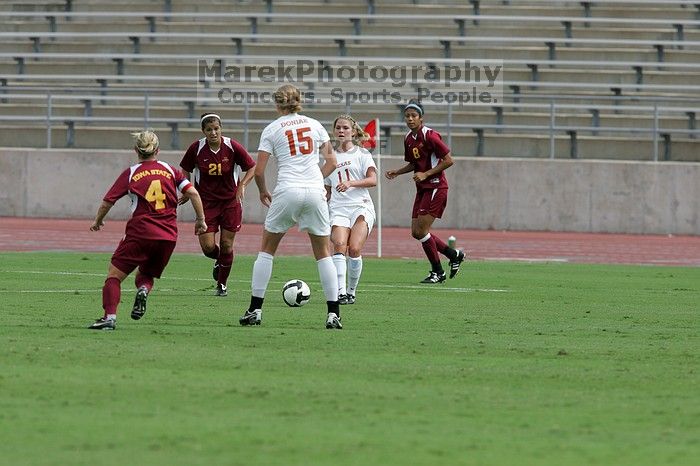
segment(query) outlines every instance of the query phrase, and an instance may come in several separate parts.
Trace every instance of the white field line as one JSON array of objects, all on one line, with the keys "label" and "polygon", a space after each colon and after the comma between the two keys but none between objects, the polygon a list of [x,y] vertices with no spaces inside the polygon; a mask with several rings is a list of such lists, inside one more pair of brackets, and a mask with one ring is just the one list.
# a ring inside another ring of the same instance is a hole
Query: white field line
[{"label": "white field line", "polygon": [[483,260],[486,261],[493,261],[516,262],[529,262],[538,263],[542,262],[544,263],[551,262],[564,263],[568,263],[570,259],[564,258],[534,258],[512,257],[484,257]]},{"label": "white field line", "polygon": [[[480,289],[474,288],[452,287],[444,285],[403,285],[399,284],[389,285],[384,285],[368,283],[361,283],[361,287],[364,292],[385,292],[399,289],[404,290],[431,290],[443,292],[463,293],[482,292],[502,293],[512,292],[512,290],[500,289]],[[101,274],[81,272],[32,271],[4,271],[0,270],[0,273],[35,274],[75,276],[96,277],[105,277],[105,274]],[[98,292],[102,289],[100,288],[89,290],[80,290],[76,289],[68,290],[46,290],[28,289],[0,290],[0,293],[69,293]],[[212,278],[182,277],[177,277],[167,276],[166,280],[199,281],[213,282]],[[157,291],[169,292],[178,291],[186,291],[183,289],[176,290],[165,288],[156,287]],[[228,281],[230,282],[250,284],[250,280],[234,279]],[[276,281],[272,280],[270,284],[282,285],[285,281]],[[125,286],[122,291],[131,292],[131,286]],[[321,285],[312,281],[308,281],[313,285]],[[190,291],[202,291],[197,288]]]}]

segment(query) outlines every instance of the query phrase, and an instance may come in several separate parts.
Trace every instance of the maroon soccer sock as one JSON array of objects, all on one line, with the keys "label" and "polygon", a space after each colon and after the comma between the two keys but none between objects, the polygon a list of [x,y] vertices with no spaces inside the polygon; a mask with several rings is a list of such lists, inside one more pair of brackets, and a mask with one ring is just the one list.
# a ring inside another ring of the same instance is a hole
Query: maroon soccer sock
[{"label": "maroon soccer sock", "polygon": [[223,254],[225,253],[220,253],[217,261],[219,265],[218,276],[218,283],[222,284],[226,284],[230,273],[234,257],[233,253]]},{"label": "maroon soccer sock", "polygon": [[204,251],[204,255],[209,258],[213,259],[218,260],[220,254],[220,250],[219,245],[215,245],[214,249],[208,253]]},{"label": "maroon soccer sock", "polygon": [[430,233],[420,240],[421,244],[426,255],[432,267],[432,271],[439,272],[443,270],[440,261],[438,250],[434,239]]},{"label": "maroon soccer sock", "polygon": [[149,294],[153,286],[154,282],[153,277],[138,272],[135,278],[135,285],[137,289],[143,286],[147,287]]},{"label": "maroon soccer sock", "polygon": [[436,235],[431,233],[431,237],[435,242],[437,250],[449,259],[451,260],[455,259],[456,251],[452,248],[451,248],[445,243]]},{"label": "maroon soccer sock", "polygon": [[104,315],[105,319],[109,314],[116,314],[118,305],[120,301],[121,289],[121,283],[118,278],[110,277],[105,280],[102,292]]}]

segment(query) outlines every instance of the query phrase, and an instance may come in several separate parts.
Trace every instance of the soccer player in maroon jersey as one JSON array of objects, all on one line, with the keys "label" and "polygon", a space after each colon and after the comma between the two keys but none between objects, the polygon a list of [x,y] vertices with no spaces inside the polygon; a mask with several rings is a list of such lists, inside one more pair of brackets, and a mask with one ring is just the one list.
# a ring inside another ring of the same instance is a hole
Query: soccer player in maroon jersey
[{"label": "soccer player in maroon jersey", "polygon": [[[245,186],[253,179],[255,162],[244,147],[233,139],[222,136],[221,118],[215,113],[201,115],[201,127],[205,137],[193,142],[187,150],[180,164],[188,179],[193,172],[195,185],[202,199],[208,228],[206,233],[199,236],[200,247],[205,256],[215,260],[213,278],[217,281],[216,296],[227,296],[227,282],[233,261],[233,246],[236,233],[240,230],[242,221],[242,202]],[[221,228],[218,246],[214,237]],[[239,180],[242,171],[247,173]],[[186,202],[186,198],[182,198],[181,203]]]},{"label": "soccer player in maroon jersey", "polygon": [[98,330],[114,330],[116,326],[116,315],[121,293],[121,283],[135,269],[139,267],[135,279],[137,291],[131,314],[132,319],[139,320],[146,311],[146,301],[154,283],[154,277],[159,279],[169,260],[177,241],[177,219],[178,191],[191,200],[196,214],[195,233],[202,234],[207,230],[202,203],[199,194],[182,172],[157,159],[159,144],[157,135],[150,130],[132,134],[136,141],[135,148],[140,161],[122,172],[104,197],[90,230],[98,232],[104,224],[103,220],[116,201],[127,194],[130,198],[132,215],[126,224],[125,235],[112,256],[102,293],[104,315],[87,328]]},{"label": "soccer player in maroon jersey", "polygon": [[431,227],[436,218],[441,218],[447,203],[448,185],[444,171],[453,164],[449,147],[443,142],[439,133],[423,124],[424,110],[420,102],[411,100],[404,109],[404,118],[409,131],[405,137],[404,144],[406,165],[396,170],[390,170],[385,173],[386,178],[393,179],[399,175],[412,172],[417,190],[412,211],[412,236],[421,242],[424,251],[431,264],[431,272],[421,283],[440,283],[445,281],[446,275],[440,260],[439,252],[449,258],[451,279],[459,272],[460,266],[465,257],[463,252],[450,247],[438,237],[430,232]]}]

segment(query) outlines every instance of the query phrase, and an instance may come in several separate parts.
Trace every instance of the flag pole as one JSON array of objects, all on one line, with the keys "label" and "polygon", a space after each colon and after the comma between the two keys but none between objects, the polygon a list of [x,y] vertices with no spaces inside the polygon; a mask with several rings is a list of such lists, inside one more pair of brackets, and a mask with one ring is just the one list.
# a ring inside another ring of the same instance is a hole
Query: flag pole
[{"label": "flag pole", "polygon": [[377,257],[382,258],[382,188],[381,178],[382,180],[381,159],[381,127],[379,118],[376,118],[376,144],[377,152],[376,150],[377,158],[377,201],[378,205],[377,212],[377,232],[378,236],[377,249]]}]

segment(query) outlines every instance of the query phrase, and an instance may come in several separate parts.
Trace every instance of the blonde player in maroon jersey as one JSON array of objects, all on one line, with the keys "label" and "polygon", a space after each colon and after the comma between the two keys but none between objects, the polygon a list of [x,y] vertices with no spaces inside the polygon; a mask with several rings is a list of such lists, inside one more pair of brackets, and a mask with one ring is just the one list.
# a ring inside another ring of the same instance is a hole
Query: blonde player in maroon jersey
[{"label": "blonde player in maroon jersey", "polygon": [[444,282],[446,278],[438,253],[445,255],[449,260],[451,279],[457,274],[465,257],[463,252],[450,247],[438,237],[430,232],[431,227],[436,218],[441,218],[447,203],[448,185],[444,171],[453,164],[449,147],[443,142],[439,133],[423,124],[424,110],[420,102],[412,100],[404,107],[404,118],[409,131],[405,137],[404,144],[406,165],[396,170],[390,170],[385,173],[386,178],[393,179],[399,175],[411,172],[417,189],[412,211],[412,236],[421,242],[424,251],[431,265],[431,272],[421,283],[431,284]]},{"label": "blonde player in maroon jersey", "polygon": [[338,279],[340,304],[354,304],[356,300],[356,293],[363,267],[361,252],[374,224],[376,216],[373,203],[368,189],[377,185],[376,166],[370,153],[361,146],[361,141],[368,136],[350,115],[342,114],[335,119],[333,126],[337,164],[336,169],[325,180],[331,223],[331,238],[334,248],[333,261],[337,271]]},{"label": "blonde player in maroon jersey", "polygon": [[[245,186],[253,179],[255,162],[244,147],[234,139],[222,136],[222,121],[218,114],[201,114],[200,121],[204,137],[192,143],[187,150],[180,164],[187,177],[194,172],[194,183],[202,199],[208,228],[206,233],[199,235],[200,246],[205,256],[215,260],[213,277],[217,282],[216,296],[227,296],[227,282],[233,262],[233,247],[236,233],[240,230],[242,221],[242,202]],[[221,229],[218,246],[214,235]],[[245,176],[240,180],[241,172],[246,172]],[[186,198],[181,198],[180,203],[186,202]]]},{"label": "blonde player in maroon jersey", "polygon": [[157,159],[159,144],[157,135],[151,130],[133,134],[139,162],[122,172],[104,197],[90,230],[98,232],[104,224],[103,220],[116,201],[127,194],[130,198],[132,215],[126,225],[125,235],[112,256],[107,275],[102,291],[104,315],[87,328],[98,330],[114,330],[116,326],[116,315],[121,293],[121,283],[135,269],[139,267],[135,279],[137,291],[131,314],[132,319],[139,320],[146,311],[146,301],[154,283],[154,278],[159,278],[168,263],[176,244],[177,236],[177,218],[178,190],[191,201],[196,214],[195,233],[202,234],[207,230],[202,203],[199,194],[182,172]]}]

